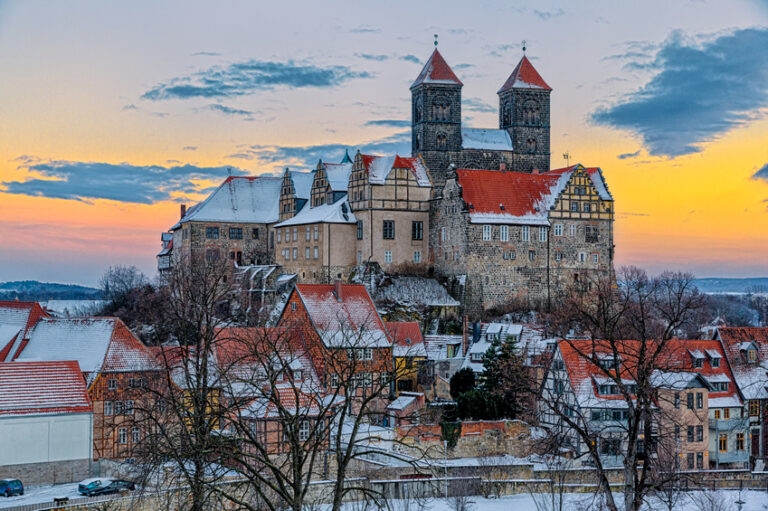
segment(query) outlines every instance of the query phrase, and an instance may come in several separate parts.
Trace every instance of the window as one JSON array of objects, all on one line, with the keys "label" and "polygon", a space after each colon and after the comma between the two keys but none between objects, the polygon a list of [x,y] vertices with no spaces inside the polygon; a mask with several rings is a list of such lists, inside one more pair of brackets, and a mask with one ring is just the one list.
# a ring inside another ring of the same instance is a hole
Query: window
[{"label": "window", "polygon": [[558,251],[558,252],[555,253],[555,261],[557,262],[561,262],[562,258],[562,253]]},{"label": "window", "polygon": [[586,212],[590,212],[590,203],[587,202],[583,204],[583,211]]},{"label": "window", "polygon": [[688,469],[694,469],[694,453],[690,452],[691,453],[687,453],[687,463]]},{"label": "window", "polygon": [[680,407],[680,394],[679,392],[675,392],[674,395],[674,407],[677,409],[681,408]]},{"label": "window", "polygon": [[554,236],[558,236],[559,237],[563,235],[563,225],[561,224],[555,224],[554,227]]},{"label": "window", "polygon": [[491,241],[492,237],[492,226],[490,225],[483,225],[482,233],[482,237],[483,241]]},{"label": "window", "polygon": [[135,445],[136,444],[140,442],[141,436],[140,428],[136,426],[135,425],[132,429],[132,441]]},{"label": "window", "polygon": [[595,227],[585,226],[585,241],[591,243],[595,243],[599,241],[599,228]]},{"label": "window", "polygon": [[750,400],[749,403],[749,416],[753,417],[755,416],[759,416],[760,412],[760,408],[759,401],[757,400]]},{"label": "window", "polygon": [[697,393],[696,394],[696,408],[698,409],[702,409],[703,407],[703,393],[699,392]]},{"label": "window", "polygon": [[578,253],[578,262],[581,263],[585,263],[586,261],[586,253],[582,252]]},{"label": "window", "polygon": [[109,379],[108,382],[108,389],[111,390],[116,390],[117,388],[117,380],[115,379]]},{"label": "window", "polygon": [[310,255],[310,247],[308,246],[306,247],[305,248],[305,259],[308,260],[309,260],[311,256]]},{"label": "window", "polygon": [[299,228],[295,227],[293,229],[293,241],[297,241],[298,237],[298,229]]},{"label": "window", "polygon": [[317,260],[319,256],[319,250],[317,246],[316,246],[314,247],[313,248],[313,259]]},{"label": "window", "polygon": [[528,257],[530,262],[534,262],[535,260],[536,255],[535,251],[531,250],[528,253]]},{"label": "window", "polygon": [[123,427],[118,429],[118,442],[121,444],[127,444],[127,428]]},{"label": "window", "polygon": [[722,452],[727,452],[727,434],[723,433],[722,432],[719,436],[718,445],[719,451]]},{"label": "window", "polygon": [[412,221],[412,240],[423,240],[423,221]]},{"label": "window", "polygon": [[392,252],[390,251],[385,251],[384,255],[385,263],[391,263],[392,261]]},{"label": "window", "polygon": [[500,228],[500,241],[505,242],[509,241],[509,229],[507,225],[501,225]]},{"label": "window", "polygon": [[218,239],[219,237],[219,228],[217,227],[206,227],[206,238],[209,239]]},{"label": "window", "polygon": [[696,428],[696,441],[698,442],[702,442],[703,440],[703,426],[701,425],[697,425]]},{"label": "window", "polygon": [[736,450],[741,451],[745,450],[745,438],[744,433],[737,433],[736,438]]},{"label": "window", "polygon": [[362,258],[363,260],[362,251],[357,251],[357,257],[358,265],[362,264]]},{"label": "window", "polygon": [[576,224],[570,224],[569,227],[569,235],[570,237],[574,237],[576,236],[577,228]]},{"label": "window", "polygon": [[421,261],[421,251],[414,251],[414,255],[413,258],[415,263],[420,263]]},{"label": "window", "polygon": [[703,469],[703,454],[702,452],[698,452],[696,456],[696,461],[698,470],[699,469]]},{"label": "window", "polygon": [[694,425],[693,427],[692,425],[687,427],[687,441],[690,443],[694,442]]},{"label": "window", "polygon": [[713,384],[713,390],[715,391],[722,392],[726,392],[729,390],[728,387],[728,382],[717,382]]},{"label": "window", "polygon": [[724,408],[723,411],[723,420],[729,420],[730,418],[730,408]]},{"label": "window", "polygon": [[313,238],[316,242],[318,240],[319,232],[319,226],[315,225],[313,229]]},{"label": "window", "polygon": [[[310,241],[311,239],[311,231],[310,226],[306,226],[305,229],[305,241]],[[359,237],[358,239],[360,239]]]},{"label": "window", "polygon": [[592,254],[592,261],[595,265],[599,264],[599,254]]},{"label": "window", "polygon": [[358,220],[356,226],[356,233],[358,241],[363,239],[363,220]]},{"label": "window", "polygon": [[712,359],[711,360],[711,366],[714,368],[719,368],[720,366],[720,358],[714,358]]},{"label": "window", "polygon": [[687,409],[694,409],[694,394],[692,393],[687,393],[686,396],[686,403]]},{"label": "window", "polygon": [[298,251],[297,247],[294,247],[292,250],[293,260],[297,260],[298,258]]},{"label": "window", "polygon": [[446,227],[442,227],[441,230],[440,242],[444,242],[448,240],[448,232]]},{"label": "window", "polygon": [[528,226],[522,226],[521,231],[521,240],[524,241],[529,241],[530,239],[530,227]]},{"label": "window", "polygon": [[303,442],[308,440],[310,435],[310,422],[305,420],[300,422],[298,436],[299,441]]},{"label": "window", "polygon": [[259,229],[257,228],[253,228],[252,231],[252,239],[259,239]]},{"label": "window", "polygon": [[332,373],[331,376],[330,380],[330,384],[331,388],[338,388],[339,386],[339,378],[338,374]]},{"label": "window", "polygon": [[105,401],[104,404],[104,415],[113,415],[113,402],[111,401]]},{"label": "window", "polygon": [[127,415],[132,415],[134,412],[134,401],[132,400],[127,400],[125,403],[125,409],[124,413]]},{"label": "window", "polygon": [[693,361],[693,367],[696,368],[702,368],[703,366],[703,359],[701,358],[694,358]]},{"label": "window", "polygon": [[614,395],[618,394],[618,389],[616,385],[612,384],[602,384],[600,385],[599,386],[598,391],[600,395]]},{"label": "window", "polygon": [[579,209],[579,204],[577,201],[573,201],[573,199],[570,203],[570,211],[574,212],[578,212],[580,208]]},{"label": "window", "polygon": [[235,228],[230,226],[229,231],[229,238],[232,239],[243,239],[243,229],[239,227]]},{"label": "window", "polygon": [[279,229],[277,229],[277,241],[279,244],[282,240],[282,231]]},{"label": "window", "polygon": [[719,409],[715,409],[714,412],[714,418],[717,420],[721,419],[721,410]]},{"label": "window", "polygon": [[296,302],[291,302],[291,310],[293,311],[297,310],[297,306]]},{"label": "window", "polygon": [[395,239],[395,224],[394,220],[383,220],[383,239]]},{"label": "window", "polygon": [[539,226],[539,241],[542,242],[546,242],[547,240],[547,228],[543,226]]},{"label": "window", "polygon": [[757,354],[756,350],[752,349],[749,349],[747,352],[749,362],[755,362],[757,359]]},{"label": "window", "polygon": [[114,415],[122,415],[124,412],[124,405],[122,401],[115,401],[114,404]]}]

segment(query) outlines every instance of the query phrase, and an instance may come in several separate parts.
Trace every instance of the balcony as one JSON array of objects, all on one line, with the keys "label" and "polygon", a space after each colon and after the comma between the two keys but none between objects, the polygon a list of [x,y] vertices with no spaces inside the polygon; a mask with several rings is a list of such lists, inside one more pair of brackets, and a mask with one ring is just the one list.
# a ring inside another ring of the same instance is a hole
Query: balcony
[{"label": "balcony", "polygon": [[712,430],[725,432],[739,430],[747,431],[749,424],[749,417],[737,418],[727,420],[719,419],[709,419],[709,429]]},{"label": "balcony", "polygon": [[727,452],[711,451],[709,453],[710,463],[718,464],[745,463],[749,461],[749,453],[745,449],[740,451],[731,451]]}]

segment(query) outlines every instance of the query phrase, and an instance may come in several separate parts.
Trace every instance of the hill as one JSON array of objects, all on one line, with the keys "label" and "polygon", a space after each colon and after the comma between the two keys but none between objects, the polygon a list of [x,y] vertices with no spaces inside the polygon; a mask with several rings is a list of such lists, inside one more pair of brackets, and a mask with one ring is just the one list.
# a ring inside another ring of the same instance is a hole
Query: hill
[{"label": "hill", "polygon": [[53,300],[96,300],[101,298],[101,291],[94,288],[73,284],[50,283],[29,280],[25,281],[17,281],[0,283],[0,300],[42,301]]},{"label": "hill", "polygon": [[699,278],[694,280],[700,291],[707,293],[734,293],[738,294],[755,293],[768,293],[768,278]]}]

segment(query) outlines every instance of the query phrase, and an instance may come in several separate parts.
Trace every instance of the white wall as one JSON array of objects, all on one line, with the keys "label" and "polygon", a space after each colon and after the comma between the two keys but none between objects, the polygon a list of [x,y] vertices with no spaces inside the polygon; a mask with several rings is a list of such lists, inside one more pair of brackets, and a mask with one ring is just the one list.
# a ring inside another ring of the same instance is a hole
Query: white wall
[{"label": "white wall", "polygon": [[4,446],[0,451],[0,465],[19,464],[84,459],[89,459],[92,455],[92,413],[82,413],[80,414],[42,415],[7,417],[0,416],[0,442]]}]

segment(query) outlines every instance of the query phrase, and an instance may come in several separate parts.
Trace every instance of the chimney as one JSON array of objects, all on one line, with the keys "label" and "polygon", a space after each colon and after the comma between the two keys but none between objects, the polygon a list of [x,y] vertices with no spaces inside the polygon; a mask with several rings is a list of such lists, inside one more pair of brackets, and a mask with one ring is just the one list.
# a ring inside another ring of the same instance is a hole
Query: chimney
[{"label": "chimney", "polygon": [[343,287],[342,281],[337,279],[334,283],[334,292],[338,301],[341,302],[343,299],[342,291]]},{"label": "chimney", "polygon": [[183,219],[186,213],[186,204],[181,204],[180,207],[180,219]]},{"label": "chimney", "polygon": [[539,169],[533,169],[532,172],[532,174],[537,175],[541,172],[540,171]]},{"label": "chimney", "polygon": [[499,170],[503,172],[507,171],[506,170],[506,163],[502,162],[501,162],[499,166]]}]

